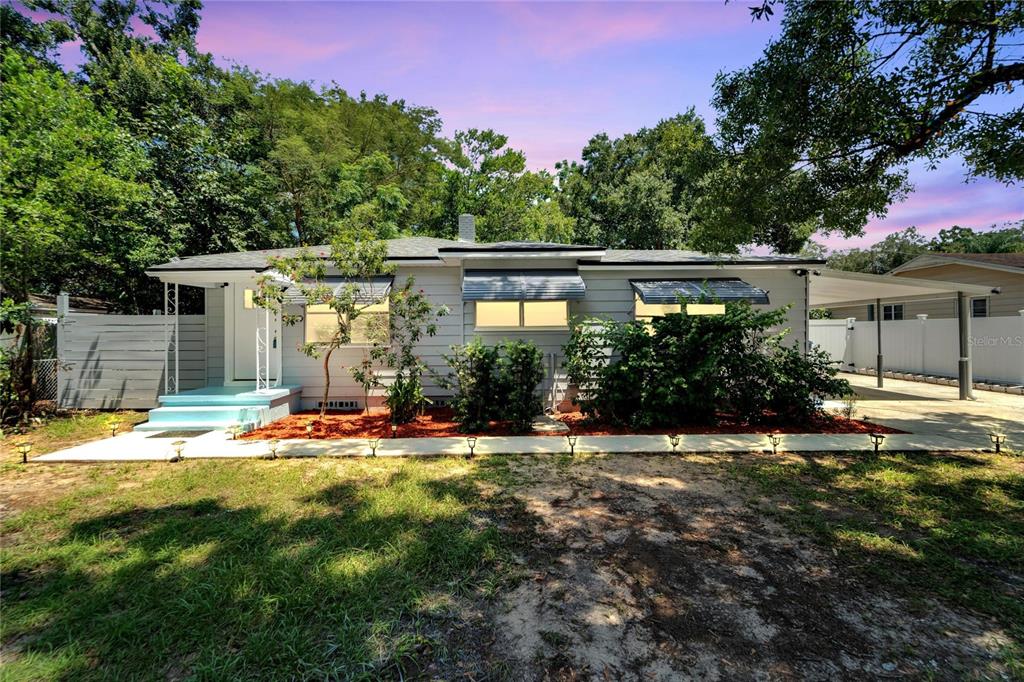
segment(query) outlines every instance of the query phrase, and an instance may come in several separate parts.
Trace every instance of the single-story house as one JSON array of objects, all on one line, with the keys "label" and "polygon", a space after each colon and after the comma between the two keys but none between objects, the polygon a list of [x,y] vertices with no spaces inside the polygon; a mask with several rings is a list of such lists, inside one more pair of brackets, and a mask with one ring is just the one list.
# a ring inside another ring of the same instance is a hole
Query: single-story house
[{"label": "single-story house", "polygon": [[[562,350],[574,320],[594,316],[626,321],[664,314],[706,294],[723,301],[745,300],[761,308],[785,308],[790,343],[802,349],[808,348],[809,310],[816,305],[835,305],[862,298],[882,298],[929,293],[980,295],[988,289],[975,285],[842,273],[822,268],[823,261],[794,256],[719,256],[680,250],[622,250],[583,245],[516,241],[492,243],[476,242],[473,216],[459,218],[458,240],[411,236],[386,242],[394,273],[357,283],[374,305],[369,315],[388,315],[386,290],[412,276],[434,305],[448,307],[435,336],[424,338],[415,351],[432,370],[445,372],[444,354],[476,337],[491,343],[506,338],[530,338],[545,354],[544,396],[547,405],[556,406],[569,390],[562,372]],[[270,257],[297,254],[298,248],[191,256],[149,268],[148,274],[164,283],[164,315],[138,316],[64,315],[58,331],[58,352],[61,358],[60,403],[67,407],[155,407],[144,429],[163,430],[214,428],[229,424],[258,425],[298,410],[320,407],[324,383],[321,361],[304,354],[299,348],[322,333],[323,311],[305,307],[301,296],[287,296],[284,313],[301,321],[289,326],[271,311],[259,308],[254,298],[258,278],[270,269]],[[363,408],[363,391],[345,369],[361,362],[371,346],[356,332],[351,344],[334,352],[328,408]],[[202,290],[203,315],[178,315],[178,297],[186,286]],[[440,401],[449,396],[427,375],[424,388],[427,397]],[[383,399],[379,389],[369,398],[371,406]],[[313,252],[329,256],[328,247],[313,247]],[[346,282],[329,270],[340,286]]]},{"label": "single-story house", "polygon": [[[1003,253],[993,254],[971,253],[926,253],[892,270],[889,276],[977,284],[1000,290],[998,295],[987,294],[970,297],[971,314],[973,318],[1019,316],[1024,308],[1024,253]],[[948,319],[957,317],[956,298],[948,295],[924,295],[886,301],[882,307],[882,320],[912,320],[923,313],[930,319]],[[859,321],[875,320],[875,301],[865,300],[832,309],[832,317],[838,319],[853,318]]]},{"label": "single-story house", "polygon": [[[808,269],[823,262],[795,256],[716,256],[681,250],[619,250],[583,245],[513,241],[494,243],[476,242],[473,216],[460,216],[458,241],[421,236],[388,240],[388,260],[395,265],[393,280],[397,286],[411,276],[436,306],[447,306],[450,312],[439,320],[437,335],[424,339],[417,352],[430,368],[443,372],[451,345],[466,343],[475,337],[495,342],[505,338],[529,338],[545,353],[547,376],[543,389],[552,404],[562,399],[566,386],[560,380],[561,351],[573,319],[594,316],[623,320],[646,317],[679,308],[677,294],[697,298],[703,288],[722,300],[746,300],[761,308],[790,306],[786,315],[792,343],[802,348],[807,339]],[[269,257],[297,254],[298,248],[194,256],[154,266],[147,273],[163,282],[172,299],[175,287],[201,287],[205,297],[206,385],[224,393],[221,403],[235,401],[239,393],[253,388],[279,391],[279,402],[293,410],[318,408],[322,399],[323,379],[321,362],[304,354],[299,347],[317,337],[319,311],[305,310],[300,297],[285,306],[285,313],[303,317],[296,325],[283,325],[278,317],[252,304],[257,278],[268,269]],[[369,347],[356,331],[351,345],[334,352],[329,408],[362,408],[363,391],[344,368],[359,363]],[[173,365],[168,368],[169,390],[161,399],[162,406],[183,408],[207,405],[210,400],[191,391],[174,396]],[[368,295],[377,295],[383,307],[370,311],[387,315],[385,292],[391,277],[382,286],[379,278],[365,284]],[[443,399],[446,394],[428,378],[424,386],[428,397]],[[197,415],[179,408],[181,424]],[[156,423],[171,415],[155,410]],[[314,253],[329,253],[328,247],[312,247]],[[379,390],[370,404],[382,399]]]}]

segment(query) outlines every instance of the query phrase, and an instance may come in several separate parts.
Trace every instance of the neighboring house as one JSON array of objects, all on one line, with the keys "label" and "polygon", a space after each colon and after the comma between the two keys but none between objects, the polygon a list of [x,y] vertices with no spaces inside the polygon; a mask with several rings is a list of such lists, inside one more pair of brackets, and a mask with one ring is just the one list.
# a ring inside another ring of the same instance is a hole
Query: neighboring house
[{"label": "neighboring house", "polygon": [[[928,253],[917,257],[892,271],[890,276],[974,284],[1000,289],[1000,293],[970,298],[972,317],[990,317],[1017,316],[1024,307],[1024,253],[980,254]],[[956,299],[947,295],[909,297],[903,300],[889,300],[882,304],[882,320],[914,320],[917,315],[926,314],[931,319],[956,318]],[[875,302],[866,300],[855,304],[831,308],[834,319],[854,318],[860,321],[875,320]]]},{"label": "neighboring house", "polygon": [[[573,319],[595,316],[620,320],[642,319],[677,308],[677,293],[696,299],[704,288],[722,300],[748,300],[761,309],[786,307],[791,343],[803,348],[807,327],[809,268],[823,262],[792,256],[715,256],[679,250],[616,250],[590,246],[529,242],[477,243],[472,216],[461,216],[458,241],[418,236],[387,241],[389,259],[396,267],[392,280],[398,285],[411,275],[433,304],[448,306],[450,313],[439,320],[437,335],[423,340],[417,351],[431,369],[445,372],[444,354],[476,337],[492,343],[508,337],[530,339],[544,352],[547,375],[544,387],[551,405],[561,399],[566,387],[560,381],[561,350]],[[196,286],[205,290],[206,386],[223,387],[223,392],[251,390],[254,384],[278,388],[291,409],[317,407],[323,395],[322,363],[303,354],[298,348],[318,335],[318,311],[303,309],[299,296],[284,312],[303,316],[301,322],[290,327],[252,305],[257,276],[267,269],[269,257],[296,254],[298,248],[190,257],[156,266],[147,272],[170,286]],[[344,368],[359,363],[368,349],[357,332],[351,345],[334,352],[329,407],[363,407],[362,391]],[[387,315],[385,295],[391,276],[361,283],[367,295],[381,302],[376,314]],[[184,422],[189,404],[185,393],[162,404],[179,407]],[[429,378],[424,390],[429,397],[445,397]],[[258,347],[257,337],[265,334],[270,343]],[[312,247],[313,252],[327,253],[327,247]]]}]

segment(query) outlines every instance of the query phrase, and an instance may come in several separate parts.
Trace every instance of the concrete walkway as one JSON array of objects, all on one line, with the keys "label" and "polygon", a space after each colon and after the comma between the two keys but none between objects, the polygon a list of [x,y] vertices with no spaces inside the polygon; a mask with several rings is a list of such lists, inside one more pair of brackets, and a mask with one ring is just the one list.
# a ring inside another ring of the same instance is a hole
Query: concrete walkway
[{"label": "concrete walkway", "polygon": [[[997,431],[1007,434],[1009,448],[1024,449],[1024,397],[1007,394],[979,392],[977,401],[957,401],[957,388],[886,379],[884,389],[875,389],[873,377],[846,375],[860,395],[856,417],[911,433],[887,436],[881,450],[978,451],[991,447],[987,434]],[[189,437],[179,433],[159,433],[135,431],[33,458],[37,462],[140,461],[167,460],[174,456],[173,441],[185,440],[182,455],[186,458],[253,458],[270,456],[268,441],[233,440],[220,430]],[[476,454],[569,454],[568,440],[563,436],[479,437],[474,450]],[[579,436],[574,450],[578,453],[641,453],[672,452],[668,436],[635,435],[631,436]],[[465,437],[446,438],[382,439],[377,448],[377,456],[463,456],[470,452]],[[867,434],[785,434],[778,449],[792,452],[871,451],[873,446]],[[372,454],[368,439],[340,439],[336,440],[281,440],[276,448],[279,457],[368,456]],[[764,435],[750,434],[723,435],[682,435],[677,452],[760,452],[771,448]]]}]

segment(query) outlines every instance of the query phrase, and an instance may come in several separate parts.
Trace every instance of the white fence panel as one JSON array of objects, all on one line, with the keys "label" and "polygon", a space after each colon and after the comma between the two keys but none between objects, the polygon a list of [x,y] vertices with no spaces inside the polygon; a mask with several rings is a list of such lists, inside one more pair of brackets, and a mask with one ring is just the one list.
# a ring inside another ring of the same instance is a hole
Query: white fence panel
[{"label": "white fence panel", "polygon": [[[883,321],[882,326],[884,369],[940,376],[956,377],[959,357],[958,324],[957,319],[915,319],[898,321]],[[1024,384],[1024,317],[972,318],[970,338],[973,372],[976,380]],[[827,352],[845,368],[874,368],[877,351],[876,322],[856,321],[849,329],[846,320],[810,320],[810,337],[812,342]]]},{"label": "white fence panel", "polygon": [[[119,408],[149,409],[157,406],[157,399],[164,389],[164,367],[167,329],[174,318],[160,315],[114,315],[69,313],[62,318],[59,350],[59,400],[62,407],[110,409]],[[206,384],[206,351],[205,321],[203,315],[183,315],[178,317],[180,341],[179,362],[180,389],[200,388]]]}]

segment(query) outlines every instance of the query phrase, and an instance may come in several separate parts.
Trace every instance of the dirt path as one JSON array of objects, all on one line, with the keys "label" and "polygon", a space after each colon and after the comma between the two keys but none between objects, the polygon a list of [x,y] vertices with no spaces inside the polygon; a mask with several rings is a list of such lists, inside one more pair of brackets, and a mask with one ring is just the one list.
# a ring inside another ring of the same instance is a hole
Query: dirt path
[{"label": "dirt path", "polygon": [[738,484],[726,477],[721,462],[703,458],[611,456],[564,464],[552,458],[518,458],[511,463],[520,483],[513,492],[538,520],[538,539],[526,561],[534,573],[505,597],[496,617],[500,644],[521,679],[677,680],[682,679],[872,679],[909,676],[948,679],[1002,675],[999,652],[1010,640],[999,626],[935,603],[914,604],[863,583],[839,567],[831,556],[750,509]]}]

